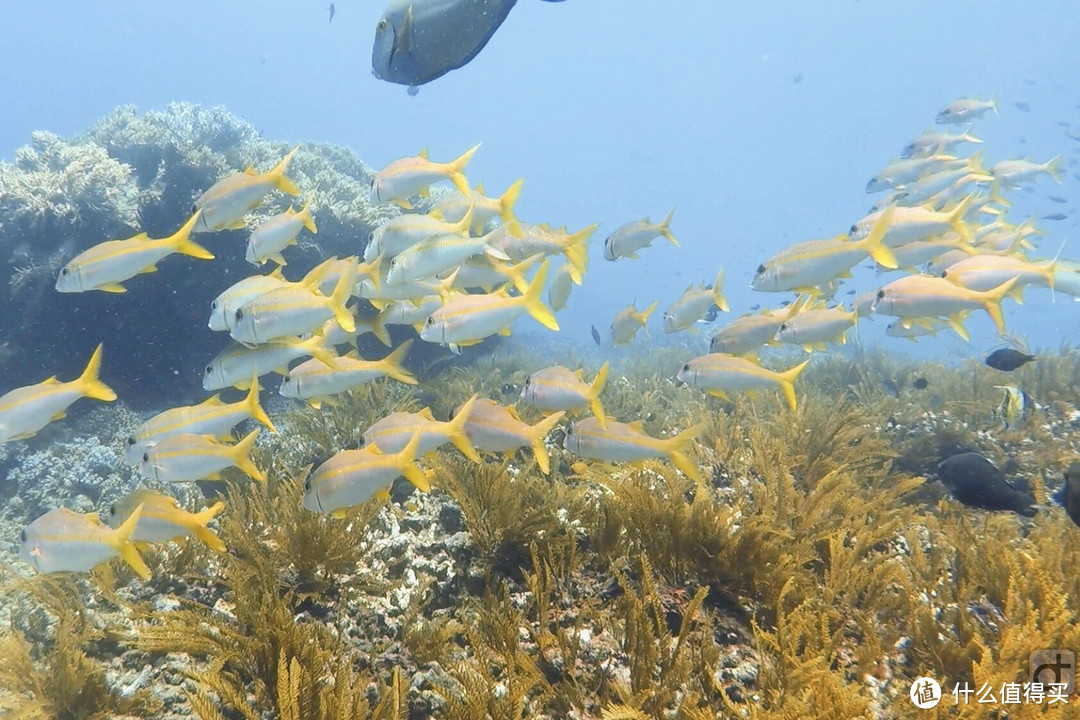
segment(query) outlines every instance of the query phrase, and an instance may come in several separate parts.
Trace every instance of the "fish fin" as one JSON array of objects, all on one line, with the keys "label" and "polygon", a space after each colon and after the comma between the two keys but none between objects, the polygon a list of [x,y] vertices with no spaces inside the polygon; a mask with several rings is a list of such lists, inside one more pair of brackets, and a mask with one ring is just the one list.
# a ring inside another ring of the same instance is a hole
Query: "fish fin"
[{"label": "fish fin", "polygon": [[308,398],[308,402],[309,406],[316,410],[320,410],[322,406],[321,400],[317,398]]},{"label": "fish fin", "polygon": [[511,328],[508,326],[499,330],[498,333],[499,335],[508,337],[512,335]]},{"label": "fish fin", "polygon": [[270,173],[270,175],[274,181],[276,188],[288,194],[296,196],[301,194],[301,192],[291,179],[285,174],[289,164],[295,154],[299,148],[298,144],[286,155]]},{"label": "fish fin", "polygon": [[131,539],[143,511],[143,505],[141,502],[131,514],[115,531],[113,545],[122,558],[142,580],[149,580],[151,576],[151,571],[145,563]]},{"label": "fish fin", "polygon": [[525,308],[534,319],[553,331],[559,331],[559,326],[552,312],[543,302],[542,297],[549,267],[549,261],[545,260],[540,267],[522,298]]},{"label": "fish fin", "polygon": [[883,241],[895,215],[896,205],[891,205],[878,217],[866,238],[862,240],[868,253],[878,264],[889,269],[894,269],[898,268],[898,263],[890,248],[884,245]]},{"label": "fish fin", "polygon": [[458,189],[468,198],[471,194],[471,188],[463,171],[481,145],[477,144],[465,152],[449,164],[449,177]]},{"label": "fish fin", "polygon": [[351,507],[347,507],[343,508],[339,508],[334,510],[329,513],[332,517],[339,520],[344,518],[348,516],[352,509]]},{"label": "fish fin", "polygon": [[605,362],[599,369],[590,386],[590,396],[589,401],[591,411],[596,419],[601,430],[607,431],[607,422],[605,410],[600,399],[600,395],[606,385],[609,372],[609,363]]},{"label": "fish fin", "polygon": [[640,313],[640,318],[642,327],[644,327],[652,313],[655,311],[659,304],[659,300],[652,303],[644,310]]},{"label": "fish fin", "polygon": [[999,334],[1003,336],[1005,333],[1005,325],[1001,307],[1001,303],[1004,298],[1017,283],[1020,278],[1019,274],[995,288],[978,294],[984,299],[983,306],[986,311],[994,322]]},{"label": "fish fin", "polygon": [[117,397],[116,393],[99,379],[99,375],[101,363],[102,347],[100,343],[96,348],[82,374],[76,382],[82,393],[86,397],[104,401],[114,401]]},{"label": "fish fin", "polygon": [[965,219],[969,211],[976,196],[976,193],[970,193],[949,215],[949,222],[953,229],[968,243],[972,243],[974,239],[970,226]]},{"label": "fish fin", "polygon": [[664,450],[670,462],[686,476],[700,485],[705,483],[698,464],[692,462],[685,452],[700,434],[708,428],[708,422],[701,422],[681,432],[664,442]]},{"label": "fish fin", "polygon": [[713,388],[709,388],[706,392],[710,395],[718,398],[727,402],[732,402],[730,397],[725,391]]},{"label": "fish fin", "polygon": [[1061,155],[1059,155],[1044,163],[1043,168],[1057,184],[1062,184],[1062,167],[1063,159]]},{"label": "fish fin", "polygon": [[501,249],[489,244],[484,247],[483,252],[485,254],[489,257],[506,262],[508,262],[512,259]]},{"label": "fish fin", "polygon": [[245,401],[248,413],[252,418],[266,427],[272,432],[276,434],[277,432],[272,422],[267,414],[260,404],[259,399],[260,388],[258,380],[258,371],[253,366],[250,389]]},{"label": "fish fin", "polygon": [[149,265],[140,270],[137,274],[148,274],[157,272],[158,268],[154,265]]},{"label": "fish fin", "polygon": [[[310,210],[310,206],[313,194],[312,192],[308,197],[302,209],[296,214],[300,217],[304,227],[313,234],[318,234],[318,229]],[[296,244],[295,237],[291,243]]]},{"label": "fish fin", "polygon": [[473,407],[479,396],[478,394],[474,394],[463,404],[449,424],[451,441],[463,455],[476,463],[482,462],[481,458],[465,432],[465,426]]},{"label": "fish fin", "polygon": [[777,373],[777,378],[783,394],[791,411],[794,412],[797,410],[797,400],[794,386],[794,382],[810,362],[809,359],[783,373]]},{"label": "fish fin", "polygon": [[266,259],[270,260],[276,263],[279,268],[287,265],[287,261],[286,261],[283,256],[280,252],[268,255]]},{"label": "fish fin", "polygon": [[674,206],[669,212],[665,218],[660,224],[658,228],[661,234],[665,236],[670,242],[676,246],[681,246],[670,230],[670,225],[676,208]]},{"label": "fish fin", "polygon": [[722,291],[722,287],[724,278],[724,269],[720,268],[712,288],[713,299],[718,308],[723,312],[729,312],[731,308]]},{"label": "fish fin", "polygon": [[[335,352],[324,345],[322,337],[313,335],[309,340],[303,342],[306,351],[325,365],[330,368],[336,370],[340,369]],[[287,374],[288,370],[286,367],[284,372],[280,374]]]},{"label": "fish fin", "polygon": [[192,240],[191,236],[195,226],[201,214],[201,210],[197,210],[176,233],[170,236],[168,244],[178,253],[206,260],[214,259],[214,255],[205,248]]},{"label": "fish fin", "polygon": [[964,340],[970,342],[970,337],[966,329],[962,323],[963,318],[962,314],[957,314],[947,318],[950,327]]},{"label": "fish fin", "polygon": [[406,199],[398,199],[394,201],[397,205],[403,209],[408,210],[414,210],[414,205]]},{"label": "fish fin", "polygon": [[585,228],[569,237],[563,250],[565,256],[570,264],[569,271],[574,284],[581,285],[583,277],[586,271],[588,262],[587,251],[588,240],[599,226],[599,223],[593,223]]},{"label": "fish fin", "polygon": [[106,283],[95,288],[102,291],[112,293],[126,293],[126,288],[118,282],[113,282],[111,283]]},{"label": "fish fin", "polygon": [[401,473],[418,489],[424,492],[430,492],[430,484],[426,474],[416,463],[417,451],[422,434],[419,430],[413,436],[408,443],[397,456]]},{"label": "fish fin", "polygon": [[[383,311],[380,311],[376,316],[372,325],[371,331],[382,344],[387,347],[391,347],[392,344],[387,327]],[[421,326],[416,329],[418,335],[422,327],[423,323],[417,323]]]},{"label": "fish fin", "polygon": [[230,453],[232,459],[237,468],[258,482],[266,483],[266,479],[264,475],[250,458],[250,453],[254,449],[256,440],[259,434],[260,430],[257,428],[231,448]]},{"label": "fish fin", "polygon": [[415,385],[419,384],[415,376],[403,367],[403,363],[414,341],[410,339],[395,349],[382,360],[383,370],[387,376],[406,384]]},{"label": "fish fin", "polygon": [[225,229],[236,230],[240,230],[245,229],[247,225],[245,219],[241,218],[226,226],[225,225]]},{"label": "fish fin", "polygon": [[329,300],[331,310],[336,321],[345,332],[352,333],[356,332],[355,319],[352,313],[346,306],[352,295],[355,284],[356,266],[352,264],[340,277]]},{"label": "fish fin", "polygon": [[196,538],[216,552],[225,552],[226,547],[222,540],[212,531],[206,527],[211,520],[223,511],[225,506],[223,502],[218,501],[213,505],[194,515],[192,530]]},{"label": "fish fin", "polygon": [[[515,215],[513,209],[517,202],[525,180],[522,178],[514,182],[500,197],[498,201],[499,207],[499,216],[504,224],[512,224],[517,225],[517,220]],[[521,234],[515,234],[516,237],[521,237]],[[510,229],[513,234],[513,226]],[[520,227],[518,227],[518,233],[520,233]]]},{"label": "fish fin", "polygon": [[544,475],[550,474],[550,459],[545,444],[545,439],[558,422],[566,415],[565,411],[559,411],[545,418],[529,428],[530,444],[538,466]]}]

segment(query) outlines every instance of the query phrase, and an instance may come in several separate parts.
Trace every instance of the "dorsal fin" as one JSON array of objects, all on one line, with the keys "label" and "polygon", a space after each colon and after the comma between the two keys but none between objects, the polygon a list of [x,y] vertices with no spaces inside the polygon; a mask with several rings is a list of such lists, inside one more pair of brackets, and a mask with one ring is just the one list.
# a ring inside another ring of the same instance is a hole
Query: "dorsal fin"
[{"label": "dorsal fin", "polygon": [[630,428],[636,431],[644,433],[644,421],[639,419],[625,424]]},{"label": "dorsal fin", "polygon": [[418,154],[418,157],[422,158],[426,160],[429,159],[428,149],[425,145]]},{"label": "dorsal fin", "polygon": [[417,415],[431,421],[437,421],[432,412],[430,407],[425,407],[417,413]]}]

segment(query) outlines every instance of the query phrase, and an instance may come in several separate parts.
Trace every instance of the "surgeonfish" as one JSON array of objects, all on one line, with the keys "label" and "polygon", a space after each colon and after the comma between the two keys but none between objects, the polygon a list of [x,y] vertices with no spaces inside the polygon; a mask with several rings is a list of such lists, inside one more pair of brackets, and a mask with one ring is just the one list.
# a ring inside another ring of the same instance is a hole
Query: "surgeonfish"
[{"label": "surgeonfish", "polygon": [[0,444],[15,440],[22,440],[33,436],[52,421],[64,418],[68,407],[83,397],[109,402],[116,399],[116,393],[99,379],[102,350],[100,343],[95,350],[81,376],[69,382],[60,382],[53,376],[39,383],[14,389],[0,397]]},{"label": "surgeonfish", "polygon": [[97,290],[113,293],[122,293],[127,291],[121,283],[139,274],[156,272],[156,263],[173,254],[182,254],[201,259],[213,259],[214,255],[191,239],[191,232],[200,216],[197,210],[188,221],[174,234],[160,239],[150,239],[145,232],[128,239],[107,241],[94,246],[76,256],[61,269],[56,284],[57,291],[67,293]]},{"label": "surgeonfish", "polygon": [[687,449],[706,428],[708,424],[704,422],[693,426],[670,438],[662,439],[651,437],[645,433],[642,420],[626,423],[609,420],[603,430],[595,417],[588,417],[574,423],[567,429],[563,448],[581,457],[610,463],[627,462],[639,462],[644,460],[665,458],[686,476],[700,485],[705,482],[699,467],[686,454]]},{"label": "surgeonfish", "polygon": [[167,436],[144,451],[138,470],[142,477],[162,483],[178,483],[218,479],[221,470],[231,467],[236,467],[256,481],[266,483],[265,477],[250,457],[260,430],[256,429],[234,445],[220,444],[210,436],[183,433]]},{"label": "surgeonfish", "polygon": [[741,357],[718,353],[711,353],[691,360],[683,365],[675,378],[680,382],[705,391],[711,395],[730,401],[729,392],[746,391],[750,393],[763,388],[777,387],[781,391],[791,411],[797,411],[797,402],[794,383],[810,361],[806,361],[784,372],[771,371],[752,361]]},{"label": "surgeonfish", "polygon": [[473,447],[483,452],[505,454],[512,454],[522,447],[531,447],[538,466],[542,473],[550,474],[550,460],[545,444],[546,437],[564,416],[565,412],[556,412],[533,425],[523,422],[513,406],[503,406],[488,398],[479,398],[471,408],[463,428]]},{"label": "surgeonfish", "polygon": [[337,357],[332,348],[327,347],[324,338],[314,335],[306,339],[288,338],[250,348],[235,342],[217,355],[204,369],[202,386],[205,391],[221,390],[231,386],[241,390],[249,389],[253,372],[258,377],[271,372],[286,375],[291,362],[311,355],[330,368],[339,368]]},{"label": "surgeonfish", "polygon": [[298,235],[304,228],[313,234],[317,234],[318,230],[310,211],[310,196],[300,211],[295,211],[291,205],[286,212],[270,217],[253,230],[247,241],[245,258],[250,264],[263,265],[268,260],[272,260],[279,266],[283,266],[287,263],[281,253],[287,246],[296,244]]},{"label": "surgeonfish", "polygon": [[421,438],[418,432],[398,454],[383,453],[375,444],[356,450],[342,450],[323,463],[310,474],[304,485],[303,507],[308,510],[331,515],[338,518],[344,517],[350,508],[360,505],[375,497],[389,498],[389,488],[394,479],[403,475],[419,490],[429,493],[430,487],[426,474],[416,463],[417,451]]},{"label": "surgeonfish", "polygon": [[722,290],[724,272],[722,268],[711,287],[707,287],[703,284],[696,287],[692,285],[687,287],[683,294],[672,303],[663,314],[663,331],[668,334],[691,328],[699,321],[703,319],[710,308],[714,305],[721,311],[728,312],[730,308]]},{"label": "surgeonfish", "polygon": [[140,488],[126,495],[111,506],[105,517],[106,524],[114,528],[121,527],[139,506],[142,510],[130,539],[134,542],[161,543],[193,536],[216,552],[224,552],[226,547],[219,537],[207,527],[208,523],[224,510],[224,503],[219,501],[201,512],[193,513],[182,508],[174,498],[146,488]]},{"label": "surgeonfish", "polygon": [[481,145],[477,144],[449,163],[432,162],[428,157],[427,150],[422,150],[419,155],[401,158],[390,163],[373,176],[370,187],[370,202],[375,203],[394,202],[407,209],[411,209],[410,197],[419,196],[428,197],[430,185],[446,179],[450,179],[462,193],[469,193],[471,189],[463,171]]},{"label": "surgeonfish", "polygon": [[637,251],[651,245],[652,240],[659,236],[663,236],[676,246],[680,246],[670,229],[670,225],[674,212],[674,207],[661,223],[652,223],[648,217],[625,224],[617,229],[605,240],[604,249],[604,257],[611,262],[622,257],[633,259],[639,259]]},{"label": "surgeonfish", "polygon": [[246,419],[256,420],[276,434],[276,429],[259,402],[259,382],[253,372],[252,382],[247,396],[242,400],[232,403],[223,403],[217,394],[199,404],[168,409],[158,414],[141,424],[127,440],[125,446],[125,458],[131,465],[139,465],[146,449],[165,437],[182,433],[209,435],[219,440],[229,440],[234,427]]},{"label": "surgeonfish", "polygon": [[242,173],[235,173],[217,182],[195,201],[192,212],[200,211],[194,232],[214,232],[226,229],[239,229],[245,227],[244,216],[259,205],[270,192],[277,189],[294,196],[300,194],[300,190],[285,173],[291,160],[299,148],[297,145],[268,173],[258,173],[250,166]]},{"label": "surgeonfish", "polygon": [[114,530],[102,523],[96,513],[80,514],[65,508],[54,509],[37,518],[22,530],[20,558],[42,573],[69,572],[87,572],[119,555],[143,580],[149,580],[151,573],[132,541],[132,535],[139,521],[142,508],[136,507],[125,522]]},{"label": "surgeonfish", "polygon": [[622,309],[616,316],[611,325],[610,330],[614,346],[627,345],[633,341],[639,329],[646,327],[648,319],[658,306],[658,299],[641,311],[637,310],[636,306],[632,304]]},{"label": "surgeonfish", "polygon": [[553,366],[536,371],[527,377],[521,391],[521,399],[547,415],[557,412],[573,412],[589,408],[602,430],[606,427],[606,416],[600,396],[606,384],[609,372],[609,363],[605,362],[589,384],[583,380],[581,369],[574,371],[562,366]]},{"label": "surgeonfish", "polygon": [[418,412],[395,412],[380,419],[367,429],[362,436],[364,445],[375,445],[385,453],[396,453],[401,451],[411,439],[419,434],[420,440],[415,453],[419,456],[425,456],[450,441],[461,453],[474,462],[480,463],[481,459],[465,432],[465,424],[478,396],[473,395],[449,421],[438,421],[427,407]]},{"label": "surgeonfish", "polygon": [[354,350],[346,355],[336,358],[336,367],[330,368],[317,358],[313,358],[292,368],[283,379],[279,391],[282,396],[306,400],[312,407],[319,408],[324,400],[334,395],[344,392],[381,377],[389,377],[403,383],[415,385],[419,382],[402,364],[412,344],[411,340],[404,343],[382,359],[375,361],[362,360]]},{"label": "surgeonfish", "polygon": [[948,124],[961,125],[966,124],[982,116],[987,112],[992,110],[996,115],[998,112],[996,95],[988,101],[984,101],[977,98],[960,98],[948,104],[938,112],[935,120],[936,124]]}]

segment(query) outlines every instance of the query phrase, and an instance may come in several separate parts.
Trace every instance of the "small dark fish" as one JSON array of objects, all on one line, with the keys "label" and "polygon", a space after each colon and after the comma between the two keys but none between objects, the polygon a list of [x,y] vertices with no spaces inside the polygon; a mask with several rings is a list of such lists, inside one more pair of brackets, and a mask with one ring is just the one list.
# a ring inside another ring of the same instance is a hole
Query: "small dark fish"
[{"label": "small dark fish", "polygon": [[948,458],[938,465],[937,474],[942,483],[958,501],[968,506],[990,510],[1012,511],[1027,516],[1033,516],[1035,512],[1032,498],[1016,489],[1007,479],[1003,472],[987,459],[978,453],[966,452]]},{"label": "small dark fish", "polygon": [[853,289],[848,291],[844,294],[849,295],[854,295],[858,292],[857,291]]},{"label": "small dark fish", "polygon": [[798,84],[802,82],[804,78],[804,76],[800,71],[792,76],[792,81],[794,84]]},{"label": "small dark fish", "polygon": [[601,338],[600,334],[595,325],[591,325],[591,334],[594,341],[598,347],[601,346]]},{"label": "small dark fish", "polygon": [[786,307],[790,305],[792,301],[788,300],[785,300],[780,303],[781,308],[782,307]]},{"label": "small dark fish", "polygon": [[719,308],[715,304],[710,306],[707,310],[703,319],[706,323],[711,323],[716,321],[718,317],[718,313],[720,312]]},{"label": "small dark fish", "polygon": [[329,12],[329,23],[332,23],[334,17],[336,12],[336,8],[334,3],[330,3],[327,9]]},{"label": "small dark fish", "polygon": [[1037,360],[1036,356],[1029,355],[1012,348],[1002,348],[992,352],[985,360],[985,364],[994,369],[1006,372],[1011,372],[1023,366],[1028,363]]},{"label": "small dark fish", "polygon": [[1056,221],[1061,221],[1067,219],[1067,215],[1063,213],[1055,213],[1053,214],[1045,215],[1041,218],[1045,220]]},{"label": "small dark fish", "polygon": [[1048,199],[1052,201],[1060,204],[1064,204],[1068,202],[1067,198],[1062,197],[1058,196],[1048,196]]},{"label": "small dark fish", "polygon": [[754,304],[750,309],[750,310],[755,311],[759,310],[761,306],[759,305],[761,304]]},{"label": "small dark fish", "polygon": [[1026,102],[1022,101],[1017,101],[1013,103],[1016,108],[1025,113],[1030,112],[1031,108],[1030,104]]},{"label": "small dark fish", "polygon": [[1067,469],[1064,475],[1064,482],[1060,489],[1051,498],[1062,505],[1070,518],[1076,525],[1080,526],[1080,461],[1073,461]]},{"label": "small dark fish", "polygon": [[925,378],[920,377],[915,380],[912,384],[913,389],[922,390],[926,389],[929,385],[929,381]]},{"label": "small dark fish", "polygon": [[1057,121],[1056,124],[1060,127],[1065,128],[1069,128],[1072,124],[1068,121]]},{"label": "small dark fish", "polygon": [[886,392],[894,397],[899,398],[901,393],[901,387],[895,382],[886,378],[882,380],[882,387]]}]

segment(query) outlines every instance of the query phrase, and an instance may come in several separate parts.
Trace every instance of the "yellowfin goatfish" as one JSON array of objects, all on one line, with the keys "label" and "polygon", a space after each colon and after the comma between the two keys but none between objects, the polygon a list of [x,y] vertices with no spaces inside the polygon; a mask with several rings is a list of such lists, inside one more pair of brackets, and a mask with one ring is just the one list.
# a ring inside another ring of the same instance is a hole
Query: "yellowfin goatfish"
[{"label": "yellowfin goatfish", "polygon": [[776,344],[774,337],[781,324],[801,310],[807,302],[807,296],[803,295],[785,308],[764,311],[759,314],[750,314],[739,317],[722,328],[710,341],[710,353],[723,353],[741,356],[756,352],[764,344]]},{"label": "yellowfin goatfish", "polygon": [[241,422],[250,418],[261,423],[273,432],[277,432],[269,417],[259,403],[259,386],[257,377],[253,377],[251,387],[246,398],[234,403],[223,403],[217,394],[197,405],[173,408],[160,413],[141,424],[135,432],[127,439],[125,447],[125,459],[132,464],[138,466],[146,449],[166,437],[181,433],[208,435],[220,440],[230,439],[232,429]]},{"label": "yellowfin goatfish", "polygon": [[[454,275],[453,285],[455,289],[462,290],[478,288],[488,292],[509,282],[520,292],[527,291],[528,281],[525,276],[532,267],[543,259],[543,255],[538,254],[514,264],[498,260],[487,254],[480,254],[468,259],[452,271],[444,271],[443,276]],[[549,299],[551,285],[549,283]]]},{"label": "yellowfin goatfish", "polygon": [[227,445],[216,442],[211,436],[185,433],[167,436],[146,449],[137,470],[143,478],[164,483],[178,483],[218,479],[222,470],[235,466],[253,479],[265,483],[265,476],[249,457],[260,431],[256,429],[234,445]]},{"label": "yellowfin goatfish", "polygon": [[327,347],[322,337],[313,336],[305,339],[288,338],[251,348],[235,343],[224,350],[205,367],[202,385],[205,391],[219,390],[232,386],[245,391],[250,387],[252,373],[259,377],[272,371],[283,375],[288,372],[288,365],[293,361],[303,357],[312,356],[329,367],[336,368],[338,359],[332,349]]},{"label": "yellowfin goatfish", "polygon": [[995,96],[988,101],[984,101],[977,98],[961,98],[953,101],[938,112],[935,120],[936,124],[966,124],[992,110],[995,114],[999,113]]},{"label": "yellowfin goatfish", "polygon": [[948,318],[953,329],[965,340],[970,339],[962,324],[961,312],[982,307],[993,320],[1000,334],[1004,334],[1005,326],[1000,303],[1018,281],[1015,277],[988,291],[974,291],[955,284],[946,279],[919,275],[903,277],[880,289],[872,307],[874,313],[900,317],[906,327],[923,318],[936,317]]},{"label": "yellowfin goatfish", "polygon": [[479,184],[474,192],[466,193],[451,191],[437,200],[429,215],[449,223],[458,222],[466,216],[470,208],[473,208],[472,227],[473,232],[481,233],[486,224],[494,217],[499,217],[503,224],[513,225],[517,222],[513,210],[524,183],[523,178],[515,182],[498,198],[485,197],[483,183]]},{"label": "yellowfin goatfish", "polygon": [[893,206],[878,216],[870,233],[863,239],[855,242],[847,241],[842,235],[823,240],[814,240],[796,244],[773,256],[758,267],[750,286],[755,290],[771,292],[797,291],[821,295],[821,287],[837,278],[850,277],[850,269],[869,256],[884,267],[897,268],[897,263],[891,252],[882,242],[895,211]]},{"label": "yellowfin goatfish", "polygon": [[287,263],[281,254],[287,246],[296,244],[298,235],[303,228],[316,235],[318,230],[310,211],[310,197],[301,210],[296,212],[291,205],[286,212],[271,217],[258,226],[248,238],[245,259],[252,264],[261,265],[271,259],[281,267]]},{"label": "yellowfin goatfish", "polygon": [[552,310],[557,312],[562,310],[566,307],[573,285],[571,269],[568,263],[564,263],[557,268],[553,274],[548,289],[548,303]]},{"label": "yellowfin goatfish", "polygon": [[537,272],[524,295],[512,297],[502,290],[491,293],[452,296],[444,305],[429,316],[420,335],[423,340],[457,347],[477,344],[490,336],[497,334],[509,335],[512,322],[526,312],[546,327],[558,332],[559,326],[550,310],[543,304],[542,295],[548,272],[549,260],[545,260]]},{"label": "yellowfin goatfish", "polygon": [[259,174],[250,166],[242,173],[235,173],[217,182],[194,202],[193,211],[201,210],[196,227],[196,232],[213,232],[225,229],[238,229],[244,227],[244,216],[260,204],[267,195],[276,188],[291,195],[299,195],[300,191],[285,173],[291,160],[300,146],[296,146],[270,172]]},{"label": "yellowfin goatfish", "polygon": [[612,340],[615,346],[630,344],[636,336],[638,330],[646,327],[647,321],[658,305],[660,301],[655,301],[642,311],[638,311],[634,304],[625,307],[617,314],[611,325],[610,329]]},{"label": "yellowfin goatfish", "polygon": [[965,167],[968,163],[968,159],[942,153],[926,157],[895,160],[874,176],[867,184],[866,189],[867,193],[881,192],[898,187],[915,180],[924,175],[937,172]]},{"label": "yellowfin goatfish", "polygon": [[545,474],[550,473],[550,459],[544,443],[548,434],[564,416],[565,412],[556,412],[532,426],[522,421],[513,407],[503,406],[488,398],[479,398],[468,414],[464,429],[473,447],[484,452],[493,453],[513,453],[523,447],[531,447],[539,469]]},{"label": "yellowfin goatfish", "polygon": [[394,479],[403,475],[417,488],[424,492],[431,491],[425,472],[415,463],[421,436],[417,433],[400,453],[392,454],[383,453],[377,446],[372,445],[356,450],[342,450],[315,469],[305,482],[304,488],[303,507],[308,510],[328,514],[340,518],[347,514],[348,509],[362,504],[377,496],[389,497],[388,490]]},{"label": "yellowfin goatfish", "polygon": [[215,298],[211,303],[211,312],[208,325],[211,330],[218,331],[228,331],[232,326],[235,320],[235,311],[244,304],[267,291],[290,284],[281,273],[281,268],[277,267],[271,274],[250,276],[235,283]]},{"label": "yellowfin goatfish", "polygon": [[1030,396],[1018,387],[1013,385],[993,386],[1003,391],[1003,398],[994,411],[993,416],[1001,420],[1003,430],[1015,429],[1029,417],[1035,405]]},{"label": "yellowfin goatfish", "polygon": [[668,334],[691,328],[697,322],[705,317],[710,307],[714,305],[721,311],[726,312],[730,310],[728,303],[722,292],[724,272],[721,268],[712,287],[707,287],[703,284],[697,287],[689,286],[680,297],[673,302],[663,314],[663,331]]},{"label": "yellowfin goatfish", "polygon": [[1052,178],[1057,184],[1062,184],[1062,156],[1057,156],[1044,163],[1037,163],[1026,159],[1007,160],[996,163],[990,171],[1002,188],[1016,188],[1025,182],[1035,180],[1040,174],[1045,174]]},{"label": "yellowfin goatfish", "polygon": [[146,488],[140,488],[126,495],[110,507],[105,520],[110,527],[119,528],[129,519],[139,506],[142,510],[130,539],[134,542],[156,543],[167,542],[193,536],[216,552],[224,552],[226,547],[219,537],[207,527],[208,523],[224,510],[224,503],[218,502],[198,513],[192,513],[182,508],[174,498]]},{"label": "yellowfin goatfish", "polygon": [[398,453],[417,435],[420,439],[416,451],[418,456],[425,456],[448,442],[452,442],[464,456],[477,463],[482,462],[465,431],[466,421],[477,399],[474,394],[449,421],[438,421],[427,407],[418,412],[394,412],[376,422],[365,431],[362,437],[365,445],[375,445],[385,453]]},{"label": "yellowfin goatfish", "polygon": [[[952,229],[969,242],[973,239],[973,234],[965,219],[970,209],[973,198],[970,194],[961,204],[948,213],[938,212],[923,206],[892,208],[892,215],[881,240],[885,246],[892,248],[939,235]],[[858,241],[868,236],[879,220],[889,209],[869,214],[854,224],[849,230],[849,241]]]},{"label": "yellowfin goatfish", "polygon": [[81,398],[86,397],[108,402],[116,399],[115,392],[99,380],[102,346],[98,345],[81,376],[71,382],[60,382],[53,376],[37,384],[14,389],[0,397],[0,444],[13,440],[19,440],[31,437],[51,422],[65,417],[67,408]]},{"label": "yellowfin goatfish", "polygon": [[490,243],[504,251],[513,261],[518,262],[539,253],[546,255],[563,254],[569,264],[569,268],[574,284],[580,285],[588,263],[587,247],[588,241],[599,225],[594,223],[575,233],[570,233],[564,228],[555,230],[545,223],[540,225],[530,224],[520,224],[521,234],[515,234],[511,226],[502,225],[489,234]]},{"label": "yellowfin goatfish", "polygon": [[907,158],[922,157],[950,151],[958,145],[966,142],[979,144],[984,141],[970,134],[970,126],[964,132],[956,134],[938,132],[929,126],[923,133],[912,140],[903,150],[902,157]]},{"label": "yellowfin goatfish", "polygon": [[913,342],[917,342],[917,338],[925,336],[936,336],[939,331],[949,327],[949,322],[936,318],[928,318],[929,321],[922,324],[913,324],[906,328],[901,320],[897,320],[889,324],[886,328],[885,335],[892,337],[897,337],[906,338]]},{"label": "yellowfin goatfish", "polygon": [[808,352],[815,350],[826,350],[826,343],[835,342],[846,343],[846,332],[857,324],[858,314],[855,310],[847,311],[841,306],[829,308],[816,308],[801,312],[783,323],[777,331],[776,340],[782,343],[800,345]]},{"label": "yellowfin goatfish", "polygon": [[664,439],[653,438],[645,433],[642,421],[627,423],[608,421],[606,429],[601,428],[595,417],[588,417],[573,423],[567,430],[564,442],[565,449],[581,457],[610,463],[625,462],[638,462],[649,459],[665,458],[686,476],[698,483],[704,483],[699,467],[684,453],[697,436],[706,429],[708,423],[700,423],[670,438]]},{"label": "yellowfin goatfish", "polygon": [[100,290],[115,293],[127,292],[121,283],[139,274],[156,272],[156,264],[167,256],[177,253],[208,260],[214,258],[213,254],[190,239],[191,232],[200,215],[197,211],[176,233],[165,238],[151,240],[145,232],[126,240],[107,241],[94,246],[76,256],[61,269],[56,284],[57,291],[67,293]]},{"label": "yellowfin goatfish", "polygon": [[589,407],[602,429],[606,427],[606,417],[600,396],[606,384],[610,365],[605,361],[590,384],[583,381],[581,369],[574,371],[562,366],[553,366],[535,372],[527,377],[521,393],[522,399],[545,414],[549,414],[559,411],[573,412]]},{"label": "yellowfin goatfish", "polygon": [[333,317],[344,330],[351,332],[355,329],[353,314],[345,307],[352,295],[355,282],[355,266],[339,278],[332,295],[328,297],[305,287],[292,285],[271,290],[247,302],[236,311],[230,335],[241,344],[257,345],[287,337],[298,336],[320,329],[328,319]]},{"label": "yellowfin goatfish", "polygon": [[1015,255],[975,255],[960,260],[943,271],[940,276],[960,286],[973,290],[984,291],[997,287],[1010,278],[1018,279],[1009,295],[1018,302],[1022,304],[1022,289],[1029,284],[1047,286],[1052,290],[1058,263],[1057,258],[1044,262],[1031,262]]},{"label": "yellowfin goatfish", "polygon": [[613,261],[621,257],[638,259],[637,251],[651,245],[652,240],[661,235],[667,238],[673,245],[680,246],[670,229],[670,224],[673,218],[674,207],[661,223],[652,223],[647,216],[641,220],[628,223],[618,228],[605,240],[604,251],[605,259]]},{"label": "yellowfin goatfish", "polygon": [[681,368],[676,377],[679,382],[704,390],[714,396],[729,400],[728,392],[745,391],[752,393],[761,388],[779,387],[792,413],[798,408],[794,385],[795,381],[808,364],[808,360],[784,372],[774,372],[744,358],[724,354],[714,353],[692,359]]},{"label": "yellowfin goatfish", "polygon": [[390,260],[386,276],[386,283],[391,286],[434,276],[454,268],[474,256],[482,253],[498,260],[509,261],[509,256],[500,249],[490,245],[488,236],[470,237],[448,235],[431,237],[408,248]]},{"label": "yellowfin goatfish", "polygon": [[20,558],[42,573],[69,572],[86,572],[119,555],[144,581],[152,576],[131,539],[141,514],[141,507],[137,507],[118,529],[112,529],[100,522],[97,513],[82,514],[63,508],[53,510],[39,517],[24,528],[21,534]]},{"label": "yellowfin goatfish", "polygon": [[407,384],[418,384],[416,378],[401,365],[413,341],[407,341],[384,358],[377,361],[362,360],[353,352],[336,359],[336,367],[330,368],[316,358],[306,361],[290,370],[282,382],[279,391],[282,396],[307,400],[312,407],[319,408],[323,400],[381,377],[388,377]]},{"label": "yellowfin goatfish", "polygon": [[418,196],[429,197],[429,189],[432,184],[447,179],[451,180],[462,193],[469,194],[471,189],[463,171],[480,146],[479,143],[451,162],[447,163],[437,163],[429,160],[426,148],[419,155],[401,158],[392,162],[376,173],[371,182],[370,191],[370,202],[375,203],[394,202],[407,209],[412,207],[406,198]]},{"label": "yellowfin goatfish", "polygon": [[415,244],[433,236],[456,235],[467,237],[470,232],[470,224],[464,217],[453,223],[428,215],[407,213],[394,217],[378,226],[369,234],[363,255],[364,259],[369,262],[381,255],[385,260],[389,260]]}]

